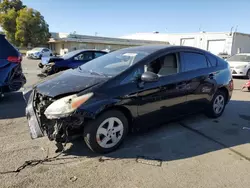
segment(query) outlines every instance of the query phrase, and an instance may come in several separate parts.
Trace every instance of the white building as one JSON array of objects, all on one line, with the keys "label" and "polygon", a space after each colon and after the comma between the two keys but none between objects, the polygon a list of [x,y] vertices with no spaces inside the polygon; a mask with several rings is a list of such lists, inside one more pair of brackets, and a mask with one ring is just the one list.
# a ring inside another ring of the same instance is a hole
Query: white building
[{"label": "white building", "polygon": [[129,39],[146,40],[163,41],[167,41],[173,45],[182,45],[191,46],[199,48],[210,51],[216,55],[220,54],[224,54],[233,55],[240,52],[243,53],[250,52],[250,34],[246,34],[237,32],[207,32],[193,33],[171,34],[164,34],[156,32],[154,33],[138,33],[126,36],[120,38]]}]

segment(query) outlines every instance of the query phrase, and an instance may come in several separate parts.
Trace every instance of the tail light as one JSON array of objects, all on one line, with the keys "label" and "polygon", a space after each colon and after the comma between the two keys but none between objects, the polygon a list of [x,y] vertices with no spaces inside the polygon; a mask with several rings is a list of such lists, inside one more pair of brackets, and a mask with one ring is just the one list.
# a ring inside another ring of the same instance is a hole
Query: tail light
[{"label": "tail light", "polygon": [[229,84],[229,89],[232,90],[234,89],[234,86],[233,79],[232,79]]},{"label": "tail light", "polygon": [[6,59],[10,62],[15,63],[21,63],[22,59],[22,57],[20,56],[10,56]]}]

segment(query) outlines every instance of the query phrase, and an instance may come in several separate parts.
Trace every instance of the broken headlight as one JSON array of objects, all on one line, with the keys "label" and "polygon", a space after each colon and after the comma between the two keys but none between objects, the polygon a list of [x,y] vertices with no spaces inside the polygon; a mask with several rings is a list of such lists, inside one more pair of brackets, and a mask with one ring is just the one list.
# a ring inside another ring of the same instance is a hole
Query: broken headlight
[{"label": "broken headlight", "polygon": [[50,119],[56,119],[64,117],[66,117],[76,110],[76,109],[84,103],[93,96],[93,93],[90,93],[79,96],[76,95],[76,94],[65,97],[62,98],[57,100],[50,105],[48,107],[45,111],[44,113],[47,118]]}]

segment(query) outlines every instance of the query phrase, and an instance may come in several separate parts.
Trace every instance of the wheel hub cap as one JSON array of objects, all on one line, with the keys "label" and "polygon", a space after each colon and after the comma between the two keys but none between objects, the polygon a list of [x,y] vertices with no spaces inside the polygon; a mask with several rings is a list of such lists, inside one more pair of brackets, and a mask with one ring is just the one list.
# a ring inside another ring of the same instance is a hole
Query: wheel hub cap
[{"label": "wheel hub cap", "polygon": [[224,105],[224,97],[222,95],[218,95],[215,99],[214,101],[213,108],[214,112],[217,114],[221,113],[222,109],[223,111]]},{"label": "wheel hub cap", "polygon": [[108,118],[101,123],[97,130],[96,138],[97,142],[101,147],[106,148],[110,148],[116,145],[121,139],[123,135],[124,128],[123,124],[120,119],[119,119],[115,117],[111,117],[109,118]]}]

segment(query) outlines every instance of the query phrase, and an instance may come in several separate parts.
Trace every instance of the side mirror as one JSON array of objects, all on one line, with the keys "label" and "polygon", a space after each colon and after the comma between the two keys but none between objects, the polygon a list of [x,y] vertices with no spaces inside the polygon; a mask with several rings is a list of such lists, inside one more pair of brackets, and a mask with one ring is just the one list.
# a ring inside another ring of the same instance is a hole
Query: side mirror
[{"label": "side mirror", "polygon": [[152,72],[146,72],[141,75],[141,80],[145,82],[154,82],[158,81],[159,77],[158,75]]}]

